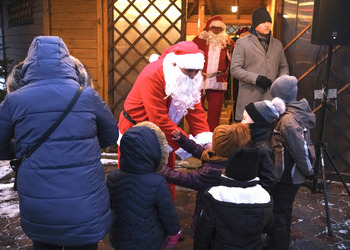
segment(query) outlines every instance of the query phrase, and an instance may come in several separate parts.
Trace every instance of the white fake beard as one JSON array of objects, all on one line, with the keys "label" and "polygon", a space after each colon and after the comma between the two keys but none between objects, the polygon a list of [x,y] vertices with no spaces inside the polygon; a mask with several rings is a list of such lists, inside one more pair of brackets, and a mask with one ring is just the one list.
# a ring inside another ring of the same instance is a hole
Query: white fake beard
[{"label": "white fake beard", "polygon": [[226,47],[227,44],[229,44],[229,41],[230,37],[224,32],[218,33],[220,34],[215,34],[211,31],[203,31],[199,36],[199,38],[206,40],[206,43],[209,44],[217,46],[220,45],[222,49],[223,48]]},{"label": "white fake beard", "polygon": [[200,89],[202,81],[202,75],[200,71],[198,73],[193,79],[184,74],[178,66],[168,65],[168,67],[164,67],[164,71],[166,84],[165,90],[167,95],[172,97],[172,102],[177,112],[181,112],[184,116],[188,114],[188,109],[193,109],[193,106],[201,101]]}]

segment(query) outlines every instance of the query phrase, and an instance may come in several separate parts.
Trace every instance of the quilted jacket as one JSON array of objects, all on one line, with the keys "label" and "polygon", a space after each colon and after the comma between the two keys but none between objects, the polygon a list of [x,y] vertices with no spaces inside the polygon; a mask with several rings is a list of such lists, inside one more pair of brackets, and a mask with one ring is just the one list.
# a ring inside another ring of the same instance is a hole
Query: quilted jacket
[{"label": "quilted jacket", "polygon": [[[89,87],[85,87],[75,106],[47,140],[27,159],[22,162],[18,172],[18,190],[21,220],[21,225],[24,231],[32,240],[59,245],[78,245],[95,243],[104,238],[110,228],[112,215],[110,207],[109,196],[105,183],[104,169],[100,160],[101,156],[101,148],[115,144],[118,138],[118,130],[117,123],[113,115],[96,91]],[[18,159],[36,144],[43,134],[60,116],[79,88],[78,74],[64,42],[58,37],[35,37],[29,49],[28,56],[22,66],[18,80],[23,81],[20,88],[8,94],[0,107],[0,159],[8,159],[11,155],[11,139],[14,138],[16,155]]]},{"label": "quilted jacket", "polygon": [[[144,126],[140,123],[126,131],[121,140],[120,148],[121,154],[119,165],[120,169],[110,172],[107,178],[107,184],[110,194],[114,217],[113,223],[109,237],[112,245],[115,249],[150,250],[158,250],[162,247],[167,235],[174,235],[178,233],[180,228],[175,208],[167,181],[157,171],[164,167],[167,161],[160,165],[160,156],[165,149],[168,155],[167,143],[163,150],[159,149],[160,143],[155,140],[154,132]],[[166,141],[164,134],[164,143]]]}]

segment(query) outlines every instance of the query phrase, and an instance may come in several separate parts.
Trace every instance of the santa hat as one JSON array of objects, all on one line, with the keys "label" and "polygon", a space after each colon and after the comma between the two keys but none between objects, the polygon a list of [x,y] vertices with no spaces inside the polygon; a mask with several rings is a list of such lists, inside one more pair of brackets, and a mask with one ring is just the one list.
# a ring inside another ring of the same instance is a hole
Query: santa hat
[{"label": "santa hat", "polygon": [[217,16],[214,16],[208,19],[207,21],[205,30],[208,32],[210,28],[210,27],[214,26],[217,27],[221,27],[225,32],[226,28],[226,25],[224,24],[224,20],[221,16],[215,15]]},{"label": "santa hat", "polygon": [[250,140],[251,139],[250,134],[249,126],[247,124],[239,123],[235,123],[231,125],[220,125],[215,128],[213,132],[212,141],[212,149],[216,155],[223,157],[227,157],[236,149],[240,147],[245,147]]},{"label": "santa hat", "polygon": [[272,123],[275,119],[279,118],[279,116],[285,112],[286,108],[285,104],[283,100],[277,97],[271,101],[267,100],[251,103],[248,104],[245,108],[246,111],[251,118],[255,123],[259,122]]},{"label": "santa hat", "polygon": [[260,24],[262,23],[269,22],[271,23],[272,21],[271,17],[268,11],[264,8],[259,8],[255,10],[254,11],[252,15],[252,27],[255,28]]},{"label": "santa hat", "polygon": [[287,103],[291,102],[292,101],[296,101],[297,93],[298,89],[297,85],[298,79],[294,76],[284,75],[279,77],[273,82],[273,83],[270,88],[270,92],[272,97],[278,97],[282,99]]},{"label": "santa hat", "polygon": [[[178,67],[186,69],[193,69],[202,70],[204,66],[204,52],[198,48],[198,47],[194,42],[190,41],[182,41],[164,50],[161,56],[156,59],[166,59],[167,63],[175,63]],[[151,55],[150,59],[152,58],[154,62],[155,56]]]},{"label": "santa hat", "polygon": [[254,179],[257,177],[259,166],[259,150],[252,148],[239,148],[234,151],[229,157],[225,170],[225,175],[228,177],[238,181],[249,181]]}]

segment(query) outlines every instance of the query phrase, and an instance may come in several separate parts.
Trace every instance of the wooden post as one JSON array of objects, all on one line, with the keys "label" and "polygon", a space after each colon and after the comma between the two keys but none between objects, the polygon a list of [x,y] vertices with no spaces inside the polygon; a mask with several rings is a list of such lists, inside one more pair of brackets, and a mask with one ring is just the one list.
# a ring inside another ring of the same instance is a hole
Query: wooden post
[{"label": "wooden post", "polygon": [[205,26],[205,0],[199,0],[198,11],[198,34],[200,34],[203,30]]},{"label": "wooden post", "polygon": [[49,0],[44,0],[42,1],[43,9],[43,35],[47,36],[51,35],[50,26],[50,5]]}]

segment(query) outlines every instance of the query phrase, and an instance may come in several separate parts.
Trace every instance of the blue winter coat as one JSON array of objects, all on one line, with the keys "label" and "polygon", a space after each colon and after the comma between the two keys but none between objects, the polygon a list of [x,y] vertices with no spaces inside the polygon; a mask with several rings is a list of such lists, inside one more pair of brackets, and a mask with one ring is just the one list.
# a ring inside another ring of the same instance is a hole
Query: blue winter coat
[{"label": "blue winter coat", "polygon": [[[115,144],[118,137],[117,123],[111,112],[95,90],[86,87],[71,111],[58,127],[49,137],[28,159],[23,161],[18,171],[18,192],[20,204],[21,224],[24,231],[32,240],[61,245],[78,245],[95,243],[104,238],[110,228],[112,217],[108,191],[105,184],[104,171],[101,161],[100,148]],[[59,37],[36,37],[31,45],[27,57],[21,71],[21,77],[26,85],[7,95],[0,107],[0,159],[6,159],[10,154],[10,139],[15,138],[15,148],[17,159],[25,154],[30,147],[34,146],[41,136],[58,118],[66,108],[79,87],[77,73],[65,45]]]},{"label": "blue winter coat", "polygon": [[[136,126],[127,130],[121,139],[120,152],[121,150],[120,165],[120,169],[112,171],[107,178],[107,184],[111,197],[114,216],[114,221],[111,229],[110,238],[111,244],[115,249],[146,250],[158,250],[162,247],[167,235],[174,235],[178,233],[180,228],[172,198],[169,186],[164,177],[155,172],[160,169],[159,165],[161,154],[160,145],[157,141],[155,133],[150,129],[140,126]],[[168,150],[167,145],[164,149]]]}]

